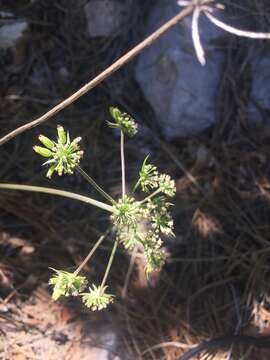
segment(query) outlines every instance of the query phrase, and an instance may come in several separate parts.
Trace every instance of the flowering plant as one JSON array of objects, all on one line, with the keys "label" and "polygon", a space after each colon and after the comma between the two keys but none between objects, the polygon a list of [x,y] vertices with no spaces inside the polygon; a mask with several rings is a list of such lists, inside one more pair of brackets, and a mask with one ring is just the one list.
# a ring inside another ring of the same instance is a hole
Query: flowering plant
[{"label": "flowering plant", "polygon": [[[5,188],[21,190],[42,192],[67,197],[86,202],[111,213],[111,224],[107,232],[99,238],[97,242],[77,269],[73,272],[52,269],[55,273],[48,282],[53,288],[52,299],[56,300],[63,296],[81,296],[83,303],[93,311],[105,309],[113,301],[114,295],[107,293],[107,280],[119,242],[128,250],[140,246],[145,258],[145,270],[147,275],[161,268],[165,261],[166,257],[162,239],[162,235],[173,235],[173,221],[169,211],[172,204],[167,200],[175,195],[175,184],[168,174],[159,174],[156,166],[148,163],[148,155],[142,163],[137,182],[130,194],[126,194],[125,170],[124,136],[134,137],[138,130],[138,126],[130,115],[112,107],[109,112],[115,122],[108,122],[109,126],[120,130],[121,138],[120,144],[122,177],[122,195],[120,199],[114,199],[101,188],[80,166],[83,153],[79,146],[80,138],[70,139],[69,133],[61,126],[57,126],[57,140],[52,140],[42,134],[38,137],[43,146],[34,146],[33,150],[47,160],[42,164],[48,167],[46,175],[49,179],[54,175],[72,174],[75,170],[81,175],[102,195],[106,202],[101,202],[88,197],[56,189],[33,186],[10,184],[1,184],[1,188]],[[100,285],[92,284],[85,293],[87,282],[86,277],[80,275],[81,270],[90,259],[105,237],[110,233],[113,227],[115,230],[116,236],[104,275]],[[139,189],[147,195],[141,200],[136,200],[136,193]]]},{"label": "flowering plant", "polygon": [[43,165],[50,165],[46,175],[50,179],[54,172],[57,172],[60,177],[63,174],[72,174],[74,169],[79,165],[83,153],[80,149],[78,144],[81,140],[81,137],[75,138],[71,143],[70,138],[68,131],[67,134],[62,126],[58,126],[57,129],[58,134],[58,138],[57,142],[53,141],[45,136],[40,134],[39,138],[40,142],[46,147],[35,146],[33,148],[35,152],[44,157],[49,158]]}]

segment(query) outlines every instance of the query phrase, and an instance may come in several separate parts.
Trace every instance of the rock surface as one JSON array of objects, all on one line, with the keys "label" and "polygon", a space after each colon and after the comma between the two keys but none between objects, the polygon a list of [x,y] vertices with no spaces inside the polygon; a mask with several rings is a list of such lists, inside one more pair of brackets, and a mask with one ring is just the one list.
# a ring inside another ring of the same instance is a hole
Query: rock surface
[{"label": "rock surface", "polygon": [[85,11],[87,22],[87,28],[89,37],[112,37],[116,36],[120,29],[123,23],[125,16],[125,12],[126,8],[124,2],[119,2],[115,0],[92,0],[85,5]]},{"label": "rock surface", "polygon": [[[222,52],[217,49],[216,45],[220,43],[225,34],[204,18],[200,19],[201,40],[206,51],[207,62],[205,66],[201,66],[196,57],[193,46],[191,35],[191,17],[188,17],[181,23],[166,33],[140,55],[136,68],[136,79],[141,87],[146,98],[153,108],[164,135],[168,139],[195,135],[215,124],[215,110],[216,98],[222,73],[224,56]],[[181,10],[174,0],[160,0],[153,9],[147,25],[147,34],[151,33]]]},{"label": "rock surface", "polygon": [[[255,57],[251,58],[252,85],[251,90],[250,96],[250,100],[247,111],[248,119],[254,124],[264,126],[269,126],[270,98],[270,50],[266,48],[263,52],[261,51],[258,52]],[[264,115],[268,112],[267,116]],[[266,123],[263,122],[266,121]]]},{"label": "rock surface", "polygon": [[15,45],[16,42],[22,37],[24,32],[28,27],[28,23],[26,21],[20,20],[22,21],[16,21],[2,25],[0,28],[0,49],[6,49]]}]

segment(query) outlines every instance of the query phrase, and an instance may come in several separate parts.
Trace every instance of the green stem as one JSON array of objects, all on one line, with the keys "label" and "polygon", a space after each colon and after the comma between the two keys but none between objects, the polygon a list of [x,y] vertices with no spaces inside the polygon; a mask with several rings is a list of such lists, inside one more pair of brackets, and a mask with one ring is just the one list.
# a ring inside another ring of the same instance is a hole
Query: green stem
[{"label": "green stem", "polygon": [[139,179],[135,185],[132,190],[132,193],[136,193],[135,192],[139,186],[141,182],[141,179]]},{"label": "green stem", "polygon": [[121,131],[121,139],[120,143],[121,153],[121,162],[122,180],[122,195],[123,199],[126,193],[126,189],[125,188],[126,184],[125,175],[125,164],[124,147],[124,134],[122,130]]},{"label": "green stem", "polygon": [[161,192],[161,191],[162,190],[158,189],[151,194],[141,201],[138,203],[142,204],[146,202],[150,199],[152,198]]},{"label": "green stem", "polygon": [[106,270],[101,284],[101,288],[103,288],[105,284],[111,267],[115,254],[118,244],[118,240],[117,239],[114,243],[113,249],[112,249],[111,253]]},{"label": "green stem", "polygon": [[94,246],[90,251],[83,261],[75,271],[74,270],[74,275],[77,276],[86,264],[90,259],[95,252],[96,250],[103,241],[107,236],[110,232],[111,230],[111,226],[110,226],[105,233],[101,236],[100,237],[97,241]]},{"label": "green stem", "polygon": [[76,169],[95,189],[105,198],[112,203],[115,203],[114,199],[108,194],[94,181],[92,177],[91,177],[79,166],[77,166]]},{"label": "green stem", "polygon": [[102,202],[93,199],[82,195],[70,192],[57,189],[53,188],[42,187],[36,186],[26,185],[14,184],[4,183],[0,184],[0,189],[6,189],[15,190],[26,191],[43,193],[55,195],[69,198],[87,203],[112,213],[114,212],[114,208],[111,206]]}]

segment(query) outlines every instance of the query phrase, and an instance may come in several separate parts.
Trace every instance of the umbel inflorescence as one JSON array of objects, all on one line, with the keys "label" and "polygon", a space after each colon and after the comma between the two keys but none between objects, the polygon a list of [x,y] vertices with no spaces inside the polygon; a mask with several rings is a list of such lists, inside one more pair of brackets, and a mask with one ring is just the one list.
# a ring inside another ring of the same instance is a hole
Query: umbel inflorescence
[{"label": "umbel inflorescence", "polygon": [[60,176],[63,174],[72,174],[75,168],[78,166],[83,155],[83,151],[81,151],[78,144],[81,140],[81,137],[76,137],[71,143],[69,132],[66,132],[62,126],[58,126],[57,129],[58,137],[56,142],[52,140],[41,134],[39,137],[40,142],[44,145],[44,147],[38,146],[34,146],[34,151],[40,155],[49,159],[42,165],[50,165],[46,175],[49,179],[56,171]]},{"label": "umbel inflorescence", "polygon": [[[139,173],[139,177],[131,193],[125,194],[125,186],[124,135],[132,137],[137,133],[138,127],[131,115],[121,112],[118,108],[110,108],[110,113],[115,122],[108,122],[109,126],[121,130],[121,142],[122,190],[122,198],[113,200],[93,179],[81,169],[80,162],[83,154],[78,145],[81,138],[71,140],[69,134],[60,125],[57,129],[58,136],[56,142],[42,135],[38,137],[43,146],[34,146],[35,152],[48,159],[43,165],[48,166],[47,177],[51,178],[54,173],[59,175],[66,174],[72,174],[76,169],[111,204],[96,202],[99,207],[111,212],[110,219],[111,223],[110,230],[114,229],[115,238],[114,243],[103,278],[100,285],[93,284],[87,289],[87,278],[79,274],[84,266],[89,260],[105,236],[101,237],[75,272],[53,269],[55,273],[49,282],[53,287],[52,299],[56,300],[62,296],[81,296],[83,303],[92,310],[101,310],[107,307],[114,300],[114,295],[106,293],[107,287],[106,283],[119,242],[129,251],[137,247],[141,249],[145,257],[145,270],[148,275],[161,268],[165,261],[166,257],[162,239],[162,235],[173,235],[173,220],[169,210],[172,205],[168,199],[175,195],[175,184],[169,175],[159,173],[155,165],[148,163],[149,155],[143,162]],[[137,200],[137,193],[140,189],[144,195],[143,199]],[[95,205],[95,200],[88,198],[90,203]],[[77,198],[75,193],[72,198]]]}]

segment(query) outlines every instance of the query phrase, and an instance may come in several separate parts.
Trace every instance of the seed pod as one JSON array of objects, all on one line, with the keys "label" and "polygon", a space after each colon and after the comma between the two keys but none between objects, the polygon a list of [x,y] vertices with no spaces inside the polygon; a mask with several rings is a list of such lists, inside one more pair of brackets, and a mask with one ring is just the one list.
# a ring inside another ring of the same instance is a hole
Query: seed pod
[{"label": "seed pod", "polygon": [[49,170],[47,171],[46,176],[47,177],[50,179],[55,171],[56,167],[55,163],[54,165],[50,166]]},{"label": "seed pod", "polygon": [[59,141],[62,145],[65,145],[67,141],[67,138],[66,133],[63,127],[58,125],[57,128],[58,135]]},{"label": "seed pod", "polygon": [[55,145],[54,142],[45,136],[44,135],[40,135],[39,137],[39,141],[47,148],[52,150],[53,149]]}]

